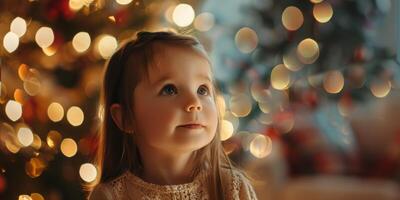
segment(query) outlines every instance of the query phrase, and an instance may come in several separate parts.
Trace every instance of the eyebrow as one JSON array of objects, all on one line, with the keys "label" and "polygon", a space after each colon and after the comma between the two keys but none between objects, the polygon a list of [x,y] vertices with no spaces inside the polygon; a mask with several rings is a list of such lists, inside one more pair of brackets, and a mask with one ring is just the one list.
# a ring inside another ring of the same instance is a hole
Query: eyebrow
[{"label": "eyebrow", "polygon": [[[167,76],[165,76],[161,78],[152,84],[153,86],[157,86],[162,83],[166,82],[166,81],[171,79],[171,77]],[[200,77],[203,80],[210,81],[208,82],[212,83],[212,81],[209,76],[203,75],[199,75],[196,77]]]}]

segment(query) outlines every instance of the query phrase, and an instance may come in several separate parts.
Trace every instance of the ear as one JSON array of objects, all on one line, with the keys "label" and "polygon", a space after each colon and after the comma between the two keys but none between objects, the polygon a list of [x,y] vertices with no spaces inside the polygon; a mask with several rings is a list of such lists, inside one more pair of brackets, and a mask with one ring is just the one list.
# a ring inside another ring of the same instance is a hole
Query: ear
[{"label": "ear", "polygon": [[116,103],[111,105],[110,110],[111,115],[114,122],[118,127],[121,130],[129,133],[134,131],[131,130],[125,130],[127,129],[123,127],[122,118],[122,108],[120,104],[116,104]]}]

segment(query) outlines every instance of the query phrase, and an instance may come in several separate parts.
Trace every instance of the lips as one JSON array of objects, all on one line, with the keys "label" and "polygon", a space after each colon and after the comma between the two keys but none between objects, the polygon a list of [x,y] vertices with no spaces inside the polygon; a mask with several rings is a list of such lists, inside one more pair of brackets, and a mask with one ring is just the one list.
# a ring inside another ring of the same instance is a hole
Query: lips
[{"label": "lips", "polygon": [[180,127],[191,129],[200,129],[205,127],[201,124],[198,124],[194,123],[192,124],[187,124],[179,126]]}]

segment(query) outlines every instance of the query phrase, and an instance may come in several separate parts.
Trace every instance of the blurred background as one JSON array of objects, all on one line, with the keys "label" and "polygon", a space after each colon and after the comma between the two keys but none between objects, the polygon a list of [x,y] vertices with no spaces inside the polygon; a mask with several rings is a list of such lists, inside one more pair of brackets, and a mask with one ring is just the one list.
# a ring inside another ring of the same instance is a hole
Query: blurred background
[{"label": "blurred background", "polygon": [[236,164],[244,169],[254,180],[254,185],[259,199],[306,200],[333,199],[374,199],[385,200],[400,199],[400,77],[399,2],[394,0],[191,0],[183,1],[141,0],[0,0],[0,87],[0,199],[29,199],[38,200],[85,199],[87,193],[82,190],[82,184],[92,182],[98,174],[92,162],[101,118],[98,114],[98,96],[105,62],[125,39],[131,38],[139,30],[170,30],[195,36],[203,43],[213,62],[217,84],[222,93],[218,98],[224,112],[222,140],[225,150]]}]

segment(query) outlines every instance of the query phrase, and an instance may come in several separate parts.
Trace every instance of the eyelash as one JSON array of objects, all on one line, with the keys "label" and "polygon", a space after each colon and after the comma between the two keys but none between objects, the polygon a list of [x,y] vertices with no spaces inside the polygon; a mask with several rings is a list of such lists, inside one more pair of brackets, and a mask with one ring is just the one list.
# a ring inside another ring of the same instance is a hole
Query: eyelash
[{"label": "eyelash", "polygon": [[[160,94],[163,95],[175,95],[177,93],[177,89],[174,85],[170,84],[168,84],[164,86],[161,90]],[[205,88],[206,89],[206,93],[208,93],[203,95],[206,96],[210,95],[210,91],[208,87],[205,85],[201,85],[198,90],[199,92],[199,89]],[[171,89],[172,87],[174,90],[174,94],[168,93],[166,93],[167,89]]]}]

